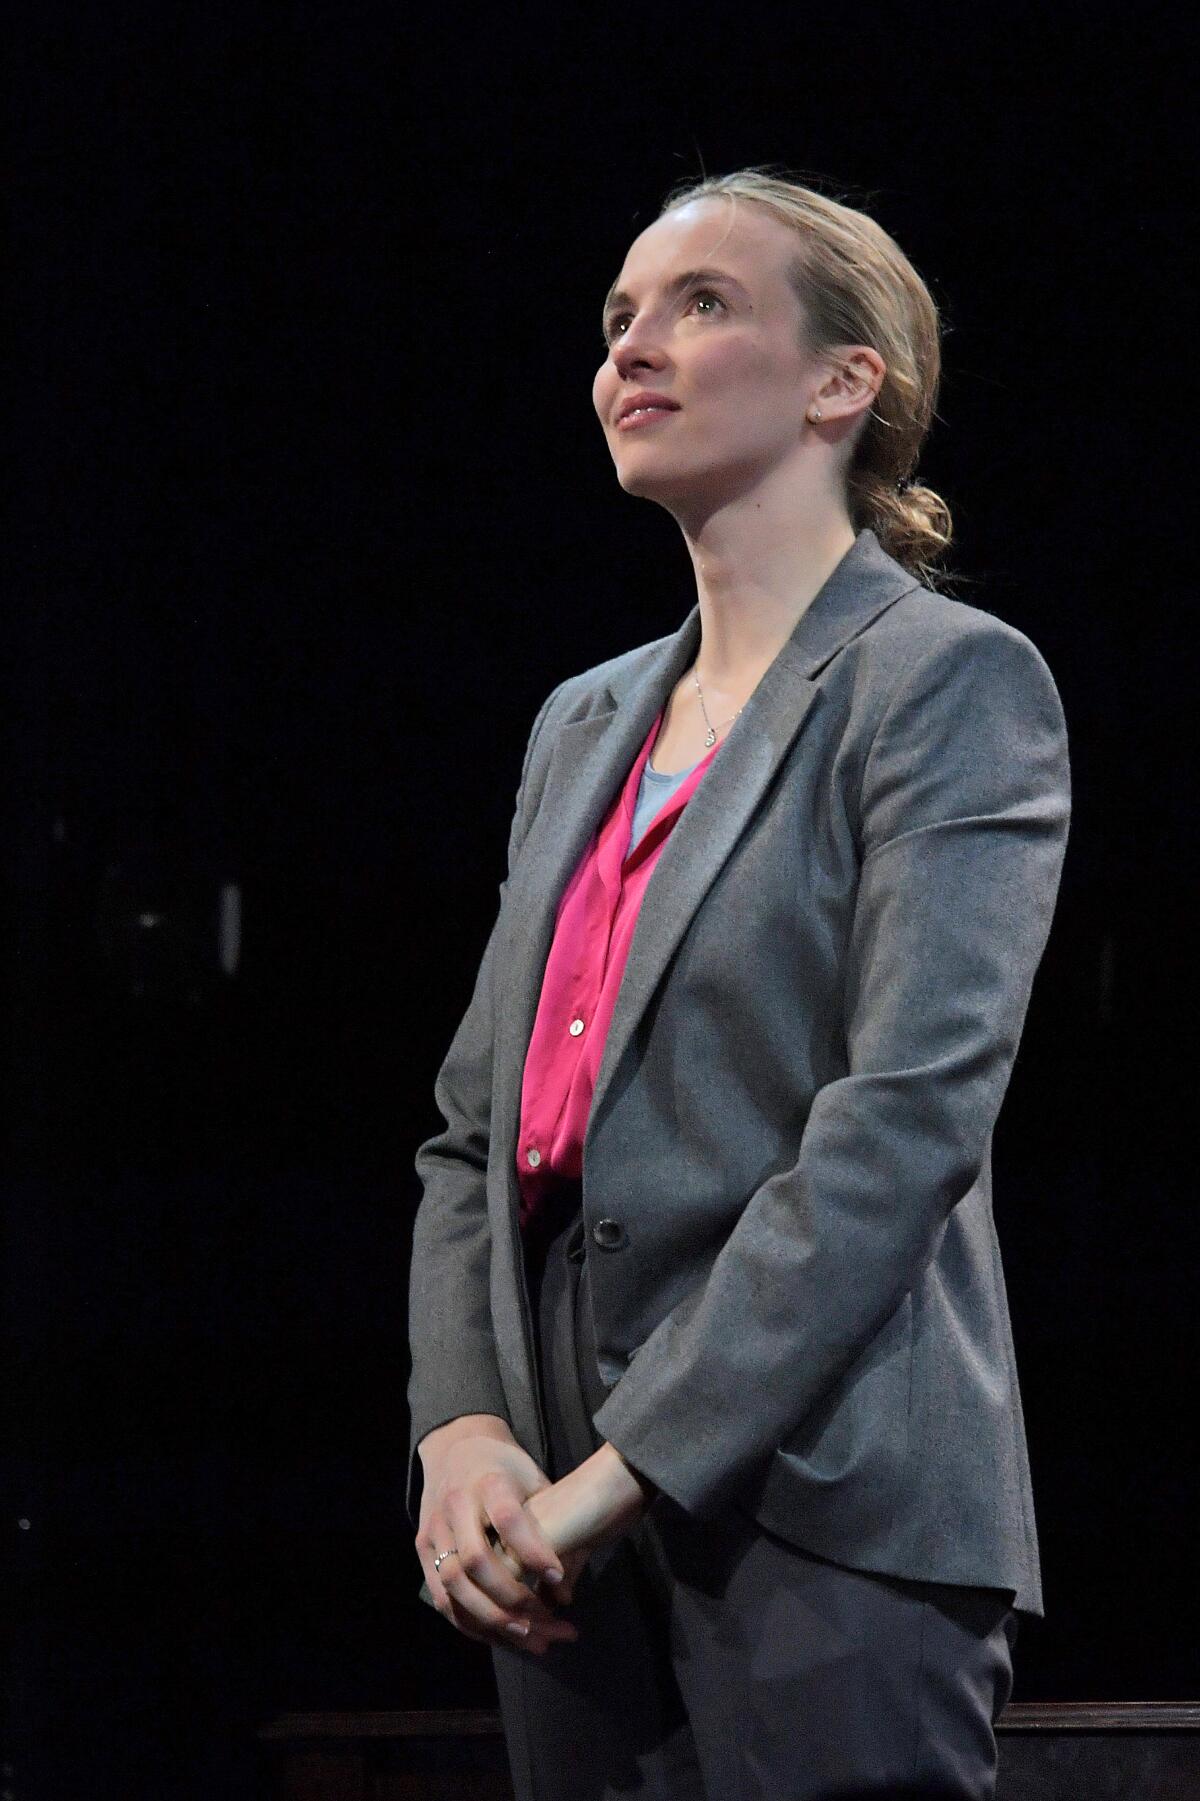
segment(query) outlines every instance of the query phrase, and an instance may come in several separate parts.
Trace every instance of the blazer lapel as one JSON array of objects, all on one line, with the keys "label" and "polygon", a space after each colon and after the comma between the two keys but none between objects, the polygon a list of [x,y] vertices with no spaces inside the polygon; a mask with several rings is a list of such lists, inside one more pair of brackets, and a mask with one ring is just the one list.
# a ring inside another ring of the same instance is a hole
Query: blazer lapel
[{"label": "blazer lapel", "polygon": [[599,711],[560,728],[543,790],[508,897],[509,924],[502,943],[504,965],[500,979],[505,1002],[496,1021],[492,1137],[505,1151],[509,1202],[516,1207],[517,1189],[514,1161],[524,1068],[560,898],[584,851],[625,778],[651,726],[683,672],[694,661],[700,638],[699,606],[695,606],[676,633],[655,646],[633,678],[609,688]]},{"label": "blazer lapel", "polygon": [[836,652],[903,594],[921,585],[881,549],[874,533],[865,529],[826,581],[750,697],[666,842],[645,893],[611,1020],[589,1114],[587,1140],[601,1119],[605,1094],[638,1023],[696,911],[733,850],[795,740],[819,692],[817,674]]},{"label": "blazer lapel", "polygon": [[[698,907],[733,849],[798,734],[820,689],[815,676],[829,659],[898,597],[921,585],[882,550],[874,533],[865,528],[824,584],[754,691],[668,839],[645,894],[611,1022],[589,1117],[589,1139],[600,1114],[606,1089],[652,995]],[[496,1023],[492,1138],[505,1157],[507,1200],[516,1207],[515,1155],[523,1071],[559,901],[567,882],[676,682],[694,660],[700,645],[699,607],[695,605],[677,632],[654,647],[641,667],[614,678],[598,711],[559,730],[542,796],[510,893],[501,987],[506,998]]]}]

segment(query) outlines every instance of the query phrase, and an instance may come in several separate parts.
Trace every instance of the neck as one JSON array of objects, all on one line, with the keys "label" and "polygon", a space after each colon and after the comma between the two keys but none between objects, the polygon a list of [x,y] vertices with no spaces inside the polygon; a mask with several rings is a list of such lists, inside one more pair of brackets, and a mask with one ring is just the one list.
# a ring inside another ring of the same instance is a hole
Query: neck
[{"label": "neck", "polygon": [[781,484],[778,494],[771,494],[769,482],[711,511],[693,528],[680,520],[695,572],[701,621],[701,641],[697,661],[703,681],[717,690],[737,691],[758,679],[790,636],[821,587],[855,541],[856,534],[841,498],[831,493],[796,493],[794,483]]}]

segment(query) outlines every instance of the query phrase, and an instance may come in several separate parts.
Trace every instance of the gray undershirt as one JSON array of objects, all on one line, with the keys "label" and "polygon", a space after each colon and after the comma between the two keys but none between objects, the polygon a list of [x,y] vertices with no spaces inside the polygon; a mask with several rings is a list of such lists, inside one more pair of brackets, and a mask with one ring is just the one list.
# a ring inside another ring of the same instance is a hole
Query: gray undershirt
[{"label": "gray undershirt", "polygon": [[657,815],[696,766],[669,774],[660,773],[652,769],[648,758],[640,782],[630,837],[629,852],[634,849]]}]

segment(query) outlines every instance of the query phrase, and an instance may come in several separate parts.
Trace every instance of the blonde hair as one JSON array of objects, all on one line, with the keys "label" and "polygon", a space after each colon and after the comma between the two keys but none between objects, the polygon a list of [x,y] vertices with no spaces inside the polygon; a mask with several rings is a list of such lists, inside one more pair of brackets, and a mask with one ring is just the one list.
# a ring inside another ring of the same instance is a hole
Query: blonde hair
[{"label": "blonde hair", "polygon": [[953,536],[948,504],[930,488],[910,480],[934,415],[941,370],[940,313],[924,281],[891,236],[868,214],[767,169],[747,168],[732,173],[686,181],[667,194],[660,216],[701,198],[720,197],[764,207],[796,233],[799,247],[788,274],[803,310],[806,349],[819,356],[837,347],[861,344],[874,348],[886,364],[886,374],[859,436],[846,474],[848,510],[855,530],[871,527],[885,550],[928,586]]}]

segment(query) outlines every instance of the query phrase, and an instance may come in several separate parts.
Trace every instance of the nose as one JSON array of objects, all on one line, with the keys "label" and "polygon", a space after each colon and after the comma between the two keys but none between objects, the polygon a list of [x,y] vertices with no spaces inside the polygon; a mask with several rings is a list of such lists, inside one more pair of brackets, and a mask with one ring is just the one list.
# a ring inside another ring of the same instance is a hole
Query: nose
[{"label": "nose", "polygon": [[648,323],[634,319],[621,336],[613,341],[610,351],[612,361],[620,377],[626,378],[642,368],[661,369],[667,365],[668,359],[660,344],[655,339],[652,329]]}]

